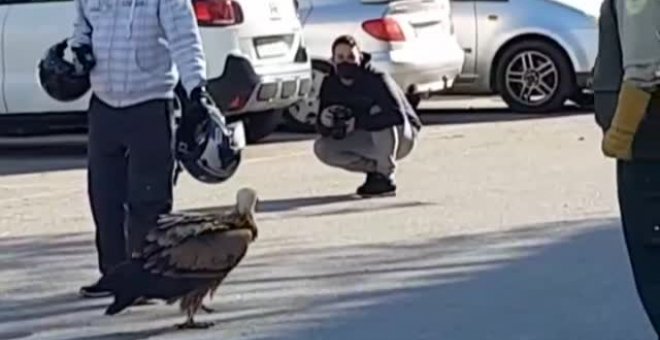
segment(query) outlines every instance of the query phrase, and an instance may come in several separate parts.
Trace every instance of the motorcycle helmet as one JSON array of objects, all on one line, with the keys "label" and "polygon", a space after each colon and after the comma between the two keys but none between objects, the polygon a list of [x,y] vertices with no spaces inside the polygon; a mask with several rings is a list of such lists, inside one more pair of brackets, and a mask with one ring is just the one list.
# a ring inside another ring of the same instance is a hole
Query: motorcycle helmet
[{"label": "motorcycle helmet", "polygon": [[75,64],[64,59],[64,53],[67,46],[67,40],[63,40],[49,48],[44,57],[38,62],[38,76],[40,85],[49,96],[57,101],[68,102],[81,98],[90,88],[89,72],[84,71],[81,65]]},{"label": "motorcycle helmet", "polygon": [[240,165],[241,159],[241,151],[245,144],[245,134],[244,127],[241,121],[228,125],[220,111],[216,106],[209,106],[209,115],[199,122],[190,123],[185,121],[186,117],[181,117],[181,123],[177,128],[177,160],[192,177],[201,182],[211,184],[221,183],[232,177]]}]

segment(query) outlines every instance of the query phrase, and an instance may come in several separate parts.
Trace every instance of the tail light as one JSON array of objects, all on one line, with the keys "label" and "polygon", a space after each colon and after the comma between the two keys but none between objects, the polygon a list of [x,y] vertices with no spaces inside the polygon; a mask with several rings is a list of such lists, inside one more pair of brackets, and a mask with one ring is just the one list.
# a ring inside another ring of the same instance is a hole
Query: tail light
[{"label": "tail light", "polygon": [[375,38],[381,40],[390,42],[397,41],[405,41],[405,37],[403,32],[400,26],[395,20],[387,18],[382,18],[363,22],[362,27],[366,32]]},{"label": "tail light", "polygon": [[228,26],[243,23],[243,13],[240,4],[231,0],[194,0],[194,8],[198,23],[199,26]]}]

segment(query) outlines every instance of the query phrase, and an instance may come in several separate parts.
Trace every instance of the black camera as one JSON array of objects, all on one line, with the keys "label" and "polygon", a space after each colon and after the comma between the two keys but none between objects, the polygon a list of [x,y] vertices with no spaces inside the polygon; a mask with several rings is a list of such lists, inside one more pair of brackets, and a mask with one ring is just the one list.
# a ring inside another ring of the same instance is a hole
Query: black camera
[{"label": "black camera", "polygon": [[331,137],[334,139],[341,139],[345,138],[348,132],[349,122],[353,117],[352,111],[344,106],[337,106],[332,108],[331,112],[332,114],[332,120]]}]

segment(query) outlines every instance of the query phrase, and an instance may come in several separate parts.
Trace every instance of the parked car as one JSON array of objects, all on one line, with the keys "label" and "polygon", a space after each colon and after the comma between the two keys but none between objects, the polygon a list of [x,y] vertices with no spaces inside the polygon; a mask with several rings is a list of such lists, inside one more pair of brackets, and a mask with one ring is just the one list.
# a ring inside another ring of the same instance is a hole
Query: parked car
[{"label": "parked car", "polygon": [[372,65],[381,70],[388,72],[408,95],[414,105],[418,104],[420,98],[434,92],[441,91],[451,87],[456,77],[462,69],[464,55],[455,35],[452,25],[449,0],[293,0],[297,3],[299,17],[302,23],[305,39],[312,62],[312,90],[308,98],[295,104],[285,112],[285,121],[296,130],[311,130],[316,118],[318,103],[318,91],[323,79],[332,69],[330,62],[332,53],[331,46],[335,38],[343,34],[349,34],[355,37],[360,47],[372,57]]},{"label": "parked car", "polygon": [[[275,129],[281,120],[281,109],[290,106],[308,93],[311,81],[311,64],[306,52],[300,23],[291,0],[192,0],[196,11],[208,65],[209,91],[230,121],[240,119],[244,120],[247,140],[253,142],[265,137]],[[1,126],[5,133],[26,132],[49,128],[64,120],[71,121],[71,113],[80,116],[88,107],[89,93],[79,100],[67,103],[58,102],[48,97],[40,87],[36,74],[36,65],[49,46],[71,35],[75,13],[74,1],[51,1],[13,0],[0,5],[0,18],[2,18],[1,63],[0,117],[7,118]]]},{"label": "parked car", "polygon": [[499,93],[505,102],[515,111],[530,112],[547,112],[559,109],[569,99],[581,105],[590,105],[594,97],[589,93],[590,73],[596,59],[598,35],[597,20],[601,0],[500,0],[496,1],[474,0],[451,0],[452,18],[460,44],[464,48],[466,57],[463,69],[450,93]]}]

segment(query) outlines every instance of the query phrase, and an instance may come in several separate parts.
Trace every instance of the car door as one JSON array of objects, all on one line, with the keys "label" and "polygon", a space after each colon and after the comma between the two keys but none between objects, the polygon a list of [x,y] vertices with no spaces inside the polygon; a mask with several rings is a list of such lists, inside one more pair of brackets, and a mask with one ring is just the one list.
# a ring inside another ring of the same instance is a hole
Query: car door
[{"label": "car door", "polygon": [[[51,98],[44,92],[39,83],[37,69],[38,62],[50,46],[71,36],[75,14],[74,2],[70,0],[4,0],[12,3],[7,7],[8,14],[4,24],[4,36],[3,53],[5,74],[4,79],[4,95],[7,109],[9,113],[39,113],[84,111],[87,106],[89,93],[81,99],[67,103],[59,102]],[[66,57],[71,58],[70,52]]]},{"label": "car door", "polygon": [[476,0],[451,0],[451,12],[454,29],[459,44],[463,49],[465,53],[465,59],[462,71],[461,78],[466,79],[476,78],[476,61],[478,57],[477,32],[476,5]]}]

